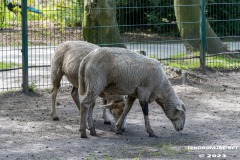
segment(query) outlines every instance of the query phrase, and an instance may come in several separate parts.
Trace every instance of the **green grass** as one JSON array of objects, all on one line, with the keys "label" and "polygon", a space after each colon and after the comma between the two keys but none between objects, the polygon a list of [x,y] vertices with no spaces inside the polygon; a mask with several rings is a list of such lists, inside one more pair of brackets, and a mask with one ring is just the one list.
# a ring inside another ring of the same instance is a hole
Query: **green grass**
[{"label": "green grass", "polygon": [[37,87],[36,83],[32,82],[31,82],[29,86],[27,87],[29,87],[29,91],[32,92],[36,92]]},{"label": "green grass", "polygon": [[219,70],[217,69],[222,70],[229,70],[236,69],[240,68],[240,58],[233,58],[229,56],[216,56],[214,57],[209,57],[205,60],[208,60],[206,61],[206,65],[209,66],[214,69]]},{"label": "green grass", "polygon": [[113,158],[107,154],[104,155],[104,160],[112,160]]},{"label": "green grass", "polygon": [[165,143],[161,143],[157,146],[155,147],[159,150],[152,153],[150,154],[153,156],[170,156],[170,157],[174,156],[178,154],[183,154],[189,151],[185,149],[178,149],[173,146],[170,142],[163,142]]},{"label": "green grass", "polygon": [[16,67],[20,67],[20,65],[16,63],[8,63],[0,62],[0,70],[6,69],[10,69]]},{"label": "green grass", "polygon": [[[235,70],[240,68],[240,58],[239,56],[234,57],[230,55],[218,55],[220,56],[216,56],[206,57],[206,67],[214,70]],[[169,57],[173,59],[179,59],[177,60],[170,60],[166,63],[171,67],[178,68],[186,70],[196,70],[200,68],[200,62],[199,58],[185,59],[182,58],[190,57],[190,56],[185,54],[186,53],[179,53],[179,54]],[[191,55],[191,57],[199,56],[199,52],[195,52],[195,53]],[[211,55],[206,55],[209,56]]]}]

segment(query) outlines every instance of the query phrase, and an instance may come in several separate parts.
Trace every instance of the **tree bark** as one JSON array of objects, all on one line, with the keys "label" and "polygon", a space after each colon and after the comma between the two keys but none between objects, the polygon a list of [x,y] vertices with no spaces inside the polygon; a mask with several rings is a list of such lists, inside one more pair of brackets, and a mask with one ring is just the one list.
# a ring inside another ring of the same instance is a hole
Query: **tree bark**
[{"label": "tree bark", "polygon": [[[185,46],[187,51],[187,53],[194,51],[200,51],[201,38],[200,37],[200,0],[174,0],[174,6],[175,14],[177,21],[178,28],[180,32],[180,34],[182,38],[185,42]],[[223,44],[219,38],[213,30],[207,20],[206,25],[206,38],[207,36],[206,43],[206,51],[210,54],[225,52],[227,51],[227,47]]]},{"label": "tree bark", "polygon": [[83,39],[91,43],[97,44],[101,46],[119,47],[123,47],[126,48],[126,46],[124,45],[120,35],[120,32],[118,28],[118,24],[116,18],[116,9],[115,11],[116,5],[115,0],[84,0],[84,17],[82,27],[83,25]]}]

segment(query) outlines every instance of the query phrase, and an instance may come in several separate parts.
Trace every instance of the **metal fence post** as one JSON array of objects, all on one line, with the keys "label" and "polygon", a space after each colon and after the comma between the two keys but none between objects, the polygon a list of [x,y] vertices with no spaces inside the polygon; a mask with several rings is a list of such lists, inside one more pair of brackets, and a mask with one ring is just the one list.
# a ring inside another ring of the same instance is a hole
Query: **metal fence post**
[{"label": "metal fence post", "polygon": [[201,43],[200,52],[200,62],[203,75],[204,74],[206,74],[206,14],[205,16],[206,10],[206,1],[204,0],[200,0],[200,4],[201,8],[200,10],[201,12],[200,16],[201,14],[200,27]]},{"label": "metal fence post", "polygon": [[28,33],[27,16],[27,0],[22,0],[21,3],[22,7],[21,5],[22,22],[22,83],[23,91],[25,94],[29,94],[28,81]]}]

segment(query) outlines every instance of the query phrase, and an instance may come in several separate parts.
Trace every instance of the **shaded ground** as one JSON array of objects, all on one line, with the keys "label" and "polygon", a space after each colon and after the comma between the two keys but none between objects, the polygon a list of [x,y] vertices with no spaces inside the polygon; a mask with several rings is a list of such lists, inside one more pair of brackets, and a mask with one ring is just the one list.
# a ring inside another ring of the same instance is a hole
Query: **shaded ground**
[{"label": "shaded ground", "polygon": [[[49,20],[44,20],[40,21],[28,21],[28,37],[29,45],[38,45],[36,46],[43,45],[57,45],[62,42],[64,42],[70,40],[82,40],[82,31],[81,27],[64,27],[59,24],[54,23]],[[144,31],[133,31],[129,32],[121,33],[122,40],[126,43],[131,42],[144,42],[155,41],[180,40],[178,36],[177,37],[173,35],[172,36],[168,35],[168,33],[165,35],[160,35],[156,33],[152,33],[146,30],[142,30]],[[13,45],[20,46],[22,43],[22,34],[21,23],[15,21],[11,23],[10,23],[8,28],[4,29],[0,29],[0,39],[4,40],[5,41],[0,41],[0,46],[9,46]]]},{"label": "shaded ground", "polygon": [[[126,132],[122,136],[114,134],[114,123],[111,126],[103,125],[102,110],[98,105],[102,102],[98,98],[94,112],[94,117],[97,129],[98,137],[89,136],[89,139],[81,139],[79,131],[79,116],[78,111],[70,96],[70,87],[61,89],[57,98],[58,103],[57,110],[60,120],[56,122],[52,121],[49,114],[51,100],[49,93],[50,89],[37,91],[39,92],[28,97],[19,91],[0,94],[0,159],[45,159],[111,159],[206,159],[211,159],[206,156],[220,157],[214,159],[240,159],[240,85],[239,81],[240,77],[240,73],[216,73],[210,76],[201,76],[202,78],[187,75],[185,80],[186,84],[182,84],[182,79],[171,79],[175,90],[186,105],[187,113],[187,117],[184,130],[180,132],[176,132],[171,123],[165,116],[161,108],[154,103],[150,104],[150,118],[152,126],[159,138],[149,138],[145,131],[142,112],[137,101],[134,105],[128,116],[128,127]],[[205,156],[204,158],[199,158],[199,156]],[[194,149],[190,147],[199,147]]]}]

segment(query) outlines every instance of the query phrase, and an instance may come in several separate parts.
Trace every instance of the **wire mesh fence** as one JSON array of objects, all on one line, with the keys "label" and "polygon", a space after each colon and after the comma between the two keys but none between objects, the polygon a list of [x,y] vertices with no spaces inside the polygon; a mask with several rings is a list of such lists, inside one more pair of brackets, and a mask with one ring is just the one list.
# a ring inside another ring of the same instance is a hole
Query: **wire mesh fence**
[{"label": "wire mesh fence", "polygon": [[[28,44],[28,71],[29,85],[35,85],[40,88],[51,87],[50,74],[51,59],[55,48],[61,43],[65,41],[86,40],[83,35],[83,31],[86,27],[92,34],[93,42],[102,46],[119,46],[124,45],[129,49],[134,51],[146,53],[146,56],[160,60],[163,64],[171,67],[191,70],[201,68],[200,58],[202,50],[201,27],[201,5],[198,0],[193,0],[190,5],[189,2],[184,0],[180,2],[172,0],[169,1],[165,0],[161,1],[157,0],[148,1],[144,0],[113,0],[91,1],[90,8],[86,9],[83,0],[53,0],[49,1],[43,0],[27,1],[28,11],[27,17],[28,27],[28,42],[23,42]],[[218,1],[212,0],[206,0],[206,10],[204,12],[207,18],[206,35],[206,68],[216,70],[228,70],[239,69],[240,65],[240,44],[239,40],[240,36],[240,2],[233,0],[229,1],[225,0]],[[0,17],[0,91],[6,90],[19,89],[22,87],[22,68],[23,64],[22,59],[22,25],[21,0],[11,1],[1,0]],[[101,13],[100,16],[103,20],[97,23],[96,21],[89,26],[82,27],[84,20],[84,11],[90,11],[95,14]],[[103,29],[114,28],[118,30],[121,40],[109,42],[117,34],[99,34],[98,28]],[[109,19],[106,13],[111,13],[110,18],[117,21],[116,25],[103,23],[104,19]],[[223,44],[210,43],[212,39],[215,42],[217,38]],[[212,51],[222,48],[222,51]],[[104,4],[98,4],[101,2],[109,2]],[[65,79],[63,84],[68,83]],[[13,8],[10,7],[11,2]],[[208,34],[212,31],[213,34]],[[188,2],[188,4],[183,3]]]},{"label": "wire mesh fence", "polygon": [[16,81],[20,82],[21,80],[21,70],[15,69],[21,67],[22,60],[21,57],[21,29],[19,17],[12,15],[5,6],[6,5],[4,1],[1,1],[0,14],[0,21],[1,19],[0,28],[1,26],[0,33],[0,48],[1,56],[0,65],[1,73],[0,71],[1,83],[1,88],[0,90],[4,90],[15,89],[21,88],[21,83],[15,83]]}]

